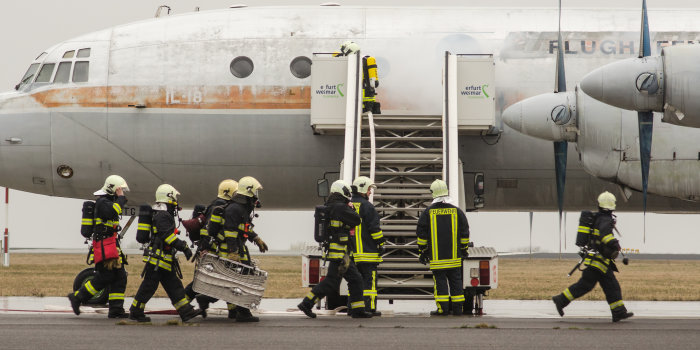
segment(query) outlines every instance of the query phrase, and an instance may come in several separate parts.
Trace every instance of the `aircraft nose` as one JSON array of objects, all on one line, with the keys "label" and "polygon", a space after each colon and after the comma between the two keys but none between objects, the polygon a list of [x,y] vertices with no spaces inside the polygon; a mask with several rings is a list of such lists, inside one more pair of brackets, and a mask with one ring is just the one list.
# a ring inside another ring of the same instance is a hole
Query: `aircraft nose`
[{"label": "aircraft nose", "polygon": [[571,124],[574,118],[574,114],[569,105],[568,99],[569,93],[549,93],[532,97],[519,102],[512,105],[505,110],[502,115],[503,121],[510,127],[524,134],[546,140],[553,141],[563,141],[568,139],[565,135],[565,127]]},{"label": "aircraft nose", "polygon": [[50,117],[46,109],[35,105],[28,97],[15,93],[0,94],[0,165],[0,186],[36,193],[51,194],[53,190],[51,154]]},{"label": "aircraft nose", "polygon": [[641,111],[662,110],[663,92],[660,72],[664,69],[661,57],[645,57],[628,59],[606,65],[595,70],[586,75],[580,83],[581,89],[588,95],[602,102],[618,108]]}]

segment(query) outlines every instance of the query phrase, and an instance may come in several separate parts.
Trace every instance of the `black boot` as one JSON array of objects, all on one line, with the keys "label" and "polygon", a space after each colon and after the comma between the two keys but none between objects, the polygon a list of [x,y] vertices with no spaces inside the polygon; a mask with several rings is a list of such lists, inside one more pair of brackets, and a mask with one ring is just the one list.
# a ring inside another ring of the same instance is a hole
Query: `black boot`
[{"label": "black boot", "polygon": [[618,322],[625,319],[632,317],[634,315],[632,312],[628,312],[626,308],[627,307],[622,306],[615,309],[612,314],[612,321],[614,322]]},{"label": "black boot", "polygon": [[71,304],[72,309],[75,314],[78,315],[80,314],[80,308],[81,302],[78,296],[73,293],[69,293],[67,296]]},{"label": "black boot", "polygon": [[207,311],[206,311],[209,307],[210,302],[209,301],[207,296],[201,295],[197,295],[195,298],[200,308],[202,317],[205,318],[207,317]]},{"label": "black boot", "polygon": [[449,315],[449,310],[450,310],[448,302],[441,302],[439,303],[440,307],[438,309],[430,312],[430,316],[445,316]]},{"label": "black boot", "polygon": [[177,310],[183,322],[186,322],[202,314],[200,309],[194,309],[190,304],[186,304],[179,309]]},{"label": "black boot", "polygon": [[132,320],[139,322],[145,323],[146,322],[151,322],[151,318],[146,316],[145,315],[143,309],[136,308],[132,307],[130,310],[129,315],[129,319]]},{"label": "black boot", "polygon": [[313,309],[313,304],[309,305],[305,303],[302,301],[301,303],[297,305],[298,309],[302,311],[307,316],[311,318],[315,318],[318,316],[313,312],[312,307]]},{"label": "black boot", "polygon": [[354,318],[372,318],[373,316],[373,314],[369,312],[368,312],[363,308],[358,308],[351,311],[351,317]]},{"label": "black boot", "polygon": [[129,313],[125,312],[125,310],[121,307],[116,307],[114,308],[110,308],[108,315],[108,318],[129,318]]},{"label": "black boot", "polygon": [[462,316],[463,314],[463,303],[461,302],[453,302],[452,305],[452,315],[457,316]]},{"label": "black boot", "polygon": [[553,301],[558,312],[560,316],[564,317],[564,311],[563,309],[571,302],[562,294],[560,294],[553,297],[552,298]]},{"label": "black boot", "polygon": [[249,309],[238,306],[236,308],[237,313],[235,317],[237,323],[238,322],[259,322],[259,318],[255,316],[253,316]]},{"label": "black boot", "polygon": [[376,310],[372,310],[371,312],[374,318],[375,317],[381,317],[382,313],[381,312]]}]

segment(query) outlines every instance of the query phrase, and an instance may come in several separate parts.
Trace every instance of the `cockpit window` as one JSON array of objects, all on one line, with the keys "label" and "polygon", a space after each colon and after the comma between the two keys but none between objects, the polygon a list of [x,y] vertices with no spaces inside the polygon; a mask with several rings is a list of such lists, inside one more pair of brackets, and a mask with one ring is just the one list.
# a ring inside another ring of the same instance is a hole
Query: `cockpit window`
[{"label": "cockpit window", "polygon": [[62,58],[73,58],[75,52],[76,51],[73,50],[65,52]]},{"label": "cockpit window", "polygon": [[45,57],[47,54],[46,52],[42,52],[35,60],[36,61],[41,59]]},{"label": "cockpit window", "polygon": [[89,48],[85,48],[79,50],[76,57],[79,58],[81,58],[90,57],[90,53],[91,49]]},{"label": "cockpit window", "polygon": [[85,61],[79,61],[75,63],[75,65],[73,73],[73,82],[86,82],[88,81],[89,73],[89,62]]},{"label": "cockpit window", "polygon": [[15,88],[18,89],[30,82],[31,82],[39,67],[39,63],[33,63],[35,64],[31,64],[29,68],[25,74],[22,78],[20,82]]},{"label": "cockpit window", "polygon": [[55,63],[47,63],[49,64],[44,64],[39,72],[39,73],[35,82],[39,83],[44,82],[49,82],[51,78],[53,71],[54,71]]},{"label": "cockpit window", "polygon": [[54,83],[65,83],[69,82],[70,76],[70,71],[72,62],[61,62],[58,67],[54,80]]}]

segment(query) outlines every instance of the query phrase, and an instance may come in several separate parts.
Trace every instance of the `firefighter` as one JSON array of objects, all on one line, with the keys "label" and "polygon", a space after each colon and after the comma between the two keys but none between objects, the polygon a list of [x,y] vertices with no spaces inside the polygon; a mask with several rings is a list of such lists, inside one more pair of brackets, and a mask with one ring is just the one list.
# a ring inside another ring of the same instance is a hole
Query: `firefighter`
[{"label": "firefighter", "polygon": [[598,196],[598,211],[594,222],[590,250],[584,259],[583,263],[586,267],[582,272],[581,279],[559,294],[552,298],[560,317],[564,315],[564,309],[571,301],[584,295],[593,289],[597,282],[601,285],[612,313],[612,321],[616,322],[633,316],[632,312],[628,312],[622,300],[621,288],[614,274],[618,270],[615,264],[615,259],[618,255],[621,248],[618,240],[614,237],[613,232],[615,228],[616,219],[613,213],[616,207],[616,198],[612,193],[605,191]]},{"label": "firefighter", "polygon": [[150,318],[144,315],[144,309],[146,304],[155,293],[160,282],[184,323],[201,314],[201,310],[195,309],[190,305],[181,281],[181,275],[178,261],[175,256],[178,251],[182,251],[188,261],[193,254],[185,241],[178,238],[179,231],[176,227],[176,216],[179,209],[177,199],[180,194],[172,185],[162,184],[157,189],[155,195],[156,204],[152,205],[154,210],[152,222],[153,231],[150,244],[144,253],[144,265],[143,279],[130,308],[130,319],[140,322],[149,322]]},{"label": "firefighter", "polygon": [[329,237],[328,248],[325,258],[330,261],[326,277],[307,294],[298,307],[303,312],[310,318],[315,318],[316,314],[312,310],[315,303],[327,295],[338,292],[342,277],[347,281],[350,295],[350,315],[354,318],[372,318],[372,313],[366,312],[362,289],[362,277],[350,256],[347,245],[350,241],[350,231],[363,221],[350,203],[351,195],[351,188],[344,180],[337,180],[332,184],[329,198],[325,204],[329,212]]},{"label": "firefighter", "polygon": [[355,179],[352,186],[353,194],[351,201],[356,211],[360,216],[362,220],[361,224],[356,226],[354,237],[351,236],[351,245],[353,259],[363,279],[363,292],[365,303],[365,309],[372,312],[373,316],[381,316],[380,312],[376,311],[377,283],[377,269],[378,265],[382,260],[380,253],[384,249],[385,240],[383,233],[380,227],[380,219],[378,214],[373,205],[369,200],[372,190],[377,188],[372,180],[364,176],[360,176]]},{"label": "firefighter", "polygon": [[[229,205],[224,210],[222,219],[223,227],[223,232],[217,235],[219,255],[231,260],[238,261],[247,265],[251,265],[251,260],[248,248],[245,244],[246,240],[253,242],[258,248],[261,253],[267,252],[268,246],[253,229],[252,219],[255,215],[253,211],[261,206],[258,196],[258,191],[263,189],[262,185],[254,178],[247,175],[239,180],[237,189]],[[229,317],[235,317],[237,322],[259,322],[259,318],[252,315],[249,309],[228,303],[229,311]],[[211,220],[215,220],[213,214]]]},{"label": "firefighter", "polygon": [[[363,76],[362,84],[363,102],[363,113],[371,111],[374,114],[381,114],[380,105],[376,100],[377,90],[379,83],[377,65],[375,57],[367,55],[362,58]],[[346,56],[358,52],[360,49],[359,45],[353,41],[349,40],[341,44],[340,53],[335,56]]]},{"label": "firefighter", "polygon": [[[217,208],[222,211],[225,207],[229,205],[238,187],[238,182],[232,179],[227,179],[220,182],[217,191],[217,198],[211,202],[204,212],[207,224],[200,231],[200,237],[197,243],[197,252],[196,257],[201,254],[205,254],[210,251],[216,253],[217,249],[216,237],[221,231],[222,227],[221,223],[222,219],[221,215],[213,215],[213,211]],[[202,310],[202,317],[206,319],[209,304],[219,300],[205,295],[197,295],[192,288],[193,282],[185,288],[189,300],[197,300],[200,310]],[[229,308],[229,318],[235,318],[234,307],[228,304]],[[209,229],[213,230],[210,236]]]},{"label": "firefighter", "polygon": [[124,297],[127,281],[127,275],[124,265],[127,261],[119,246],[118,233],[120,229],[119,220],[123,209],[127,201],[124,192],[129,190],[127,183],[120,175],[110,175],[106,179],[102,188],[94,193],[97,197],[95,204],[93,242],[93,247],[99,247],[104,253],[109,254],[104,247],[106,242],[114,243],[106,245],[114,250],[114,257],[105,259],[95,256],[95,269],[96,273],[94,279],[85,283],[77,292],[67,294],[73,310],[76,315],[80,314],[80,304],[87,301],[105,287],[109,287],[109,318],[126,318],[130,315],[123,309]]},{"label": "firefighter", "polygon": [[447,185],[444,181],[438,179],[431,184],[430,191],[434,199],[431,205],[421,213],[417,226],[417,242],[420,253],[420,263],[428,264],[433,274],[434,284],[434,295],[438,310],[429,313],[433,315],[445,316],[450,314],[450,301],[452,306],[452,315],[462,316],[464,299],[462,279],[462,260],[468,256],[469,234],[468,220],[462,210],[450,203],[449,193]]}]

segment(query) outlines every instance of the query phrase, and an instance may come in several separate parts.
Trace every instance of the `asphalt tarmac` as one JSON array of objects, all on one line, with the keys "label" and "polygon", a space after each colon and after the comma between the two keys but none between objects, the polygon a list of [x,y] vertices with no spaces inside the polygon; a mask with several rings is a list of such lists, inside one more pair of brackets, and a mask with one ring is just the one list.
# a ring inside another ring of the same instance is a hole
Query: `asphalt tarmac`
[{"label": "asphalt tarmac", "polygon": [[[294,309],[299,300],[283,299],[264,299],[258,314],[262,321],[252,324],[237,323],[227,318],[224,303],[214,304],[207,319],[198,318],[187,324],[179,323],[176,315],[151,314],[152,324],[136,324],[106,318],[106,309],[82,308],[80,316],[73,315],[66,298],[32,298],[10,297],[0,299],[0,349],[264,349],[425,349],[448,348],[493,349],[695,349],[700,342],[700,302],[626,302],[627,307],[636,314],[634,318],[613,324],[604,301],[576,301],[567,308],[565,318],[559,317],[550,301],[514,301],[486,300],[484,317],[430,317],[427,312],[435,306],[432,302],[422,301],[380,302],[379,307],[384,315],[370,319],[353,319],[345,315],[323,310],[316,319],[310,319]],[[148,303],[147,311],[173,310],[167,299],[157,298]]]}]

